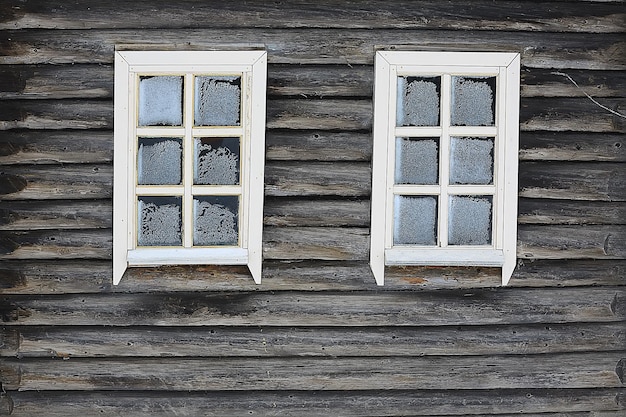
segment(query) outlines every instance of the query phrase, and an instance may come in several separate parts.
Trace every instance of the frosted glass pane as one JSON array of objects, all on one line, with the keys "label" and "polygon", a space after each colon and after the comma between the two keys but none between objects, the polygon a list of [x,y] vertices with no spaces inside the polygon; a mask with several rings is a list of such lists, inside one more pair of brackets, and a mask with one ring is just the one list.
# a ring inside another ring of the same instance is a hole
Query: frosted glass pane
[{"label": "frosted glass pane", "polygon": [[240,155],[239,138],[194,138],[194,153],[195,157],[194,174],[194,184],[209,185],[232,185],[239,184],[240,160]]},{"label": "frosted glass pane", "polygon": [[458,76],[452,76],[452,93],[451,124],[457,126],[489,126],[494,125],[496,77],[475,77],[471,78]]},{"label": "frosted glass pane", "polygon": [[451,245],[490,245],[492,232],[492,196],[450,196],[449,201],[449,212],[448,243]]},{"label": "frosted glass pane", "polygon": [[241,77],[229,76],[198,76],[195,80],[195,105],[194,122],[196,126],[236,126],[240,125],[241,81]]},{"label": "frosted glass pane", "polygon": [[179,76],[147,76],[140,77],[139,86],[139,126],[153,126],[157,125],[174,126],[178,126],[182,125],[183,78]]},{"label": "frosted glass pane", "polygon": [[238,246],[238,226],[239,198],[236,196],[222,196],[218,197],[194,197],[194,245],[199,246]]},{"label": "frosted glass pane", "polygon": [[439,125],[440,88],[440,77],[398,77],[397,110],[397,126],[435,126]]},{"label": "frosted glass pane", "polygon": [[491,184],[493,181],[493,162],[494,138],[486,138],[452,137],[451,140],[450,184]]},{"label": "frosted glass pane", "polygon": [[437,245],[437,196],[422,196],[418,197],[400,196],[395,196],[394,201],[394,245]]},{"label": "frosted glass pane", "polygon": [[178,246],[182,245],[181,197],[140,197],[138,201],[138,246]]},{"label": "frosted glass pane", "polygon": [[182,155],[182,140],[177,138],[139,138],[139,148],[137,160],[138,174],[138,184],[143,185],[176,185],[181,184],[182,174],[181,175]]},{"label": "frosted glass pane", "polygon": [[406,138],[396,137],[396,144],[395,184],[438,184],[438,165],[438,144],[439,138]]}]

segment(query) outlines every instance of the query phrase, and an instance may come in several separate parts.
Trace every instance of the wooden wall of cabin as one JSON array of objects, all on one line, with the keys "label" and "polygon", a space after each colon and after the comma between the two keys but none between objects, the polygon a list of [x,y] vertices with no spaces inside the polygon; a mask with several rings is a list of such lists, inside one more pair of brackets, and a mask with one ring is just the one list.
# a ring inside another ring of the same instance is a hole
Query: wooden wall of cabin
[{"label": "wooden wall of cabin", "polygon": [[[626,407],[624,376],[626,365],[626,143],[626,52],[623,1],[557,1],[525,2],[480,0],[465,4],[438,1],[282,1],[212,2],[137,0],[130,2],[38,0],[4,0],[0,6],[0,313],[0,415],[27,416],[240,416],[244,415],[339,416],[511,415],[601,417],[622,415]],[[245,268],[204,266],[130,269],[118,287],[111,285],[113,106],[113,51],[120,44],[176,49],[263,46],[269,53],[263,283],[255,286]],[[377,288],[368,266],[373,64],[374,52],[378,47],[423,50],[517,51],[522,58],[518,265],[509,287],[499,287],[499,271],[486,268],[396,268],[388,270],[386,286]]]}]

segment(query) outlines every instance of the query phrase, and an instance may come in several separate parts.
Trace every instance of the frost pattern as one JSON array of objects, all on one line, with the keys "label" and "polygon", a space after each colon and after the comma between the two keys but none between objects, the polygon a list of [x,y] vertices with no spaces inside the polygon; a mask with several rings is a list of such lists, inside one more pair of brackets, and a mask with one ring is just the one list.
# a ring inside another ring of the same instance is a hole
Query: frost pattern
[{"label": "frost pattern", "polygon": [[491,184],[493,180],[493,155],[494,141],[490,138],[471,138],[451,137],[451,159],[450,184]]},{"label": "frost pattern", "polygon": [[[139,199],[139,223],[138,246],[164,246],[181,245],[182,240],[181,225],[181,208],[180,204],[159,204],[152,202],[146,201]],[[166,200],[172,200],[168,198]]]},{"label": "frost pattern", "polygon": [[451,245],[486,245],[491,244],[491,233],[492,199],[488,196],[451,196],[449,200],[449,230],[448,243]]},{"label": "frost pattern", "polygon": [[194,118],[196,126],[238,126],[240,123],[240,99],[241,101],[240,77],[226,76],[205,76],[201,77],[196,77],[195,102],[195,113]]},{"label": "frost pattern", "polygon": [[439,100],[438,85],[432,80],[438,80],[431,78],[398,77],[397,122],[397,126],[437,126],[439,123]]},{"label": "frost pattern", "polygon": [[[234,152],[232,148],[238,149],[238,139],[234,138],[231,140],[206,140],[205,144],[201,138],[194,139],[196,162],[194,169],[194,183],[204,185],[231,185],[238,184],[239,180],[239,156],[238,152]],[[216,146],[220,141],[226,146]]]},{"label": "frost pattern", "polygon": [[479,126],[494,125],[494,103],[492,85],[495,87],[495,77],[467,78],[457,76],[453,77],[451,119],[452,125]]},{"label": "frost pattern", "polygon": [[436,214],[437,200],[435,196],[414,197],[400,196],[396,196],[394,200],[394,244],[431,245],[436,245],[436,236],[437,218]]},{"label": "frost pattern", "polygon": [[138,182],[142,185],[163,185],[165,184],[176,185],[181,183],[181,168],[182,148],[180,140],[162,140],[140,139],[140,143],[138,157]]},{"label": "frost pattern", "polygon": [[411,139],[398,137],[396,140],[395,184],[438,184],[438,139],[433,138],[417,139]]},{"label": "frost pattern", "polygon": [[[208,246],[223,245],[235,246],[238,245],[238,218],[235,205],[235,212],[224,205],[207,201],[201,201],[194,199],[195,216],[194,239],[194,245]],[[231,198],[236,201],[237,197]]]},{"label": "frost pattern", "polygon": [[146,126],[163,125],[172,126],[178,126],[182,125],[182,99],[183,81],[181,76],[155,76],[153,77],[141,77],[139,85],[139,126]]}]

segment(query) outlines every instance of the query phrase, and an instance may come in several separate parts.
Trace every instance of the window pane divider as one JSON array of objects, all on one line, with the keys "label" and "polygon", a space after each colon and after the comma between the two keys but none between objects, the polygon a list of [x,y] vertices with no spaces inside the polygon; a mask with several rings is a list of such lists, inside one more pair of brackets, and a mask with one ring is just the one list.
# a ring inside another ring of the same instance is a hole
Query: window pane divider
[{"label": "window pane divider", "polygon": [[193,245],[193,230],[194,226],[192,189],[193,183],[194,147],[192,133],[193,122],[194,96],[193,74],[185,73],[184,104],[184,124],[185,128],[184,147],[184,171],[183,176],[184,184],[183,219],[183,246],[190,249]]},{"label": "window pane divider", "polygon": [[186,131],[184,127],[174,127],[152,126],[144,126],[136,128],[136,135],[140,137],[146,136],[147,137],[155,137],[159,136],[172,137],[182,137],[185,135]]},{"label": "window pane divider", "polygon": [[437,238],[440,247],[445,248],[448,244],[448,192],[450,161],[449,163],[450,147],[450,136],[449,132],[450,128],[451,112],[450,108],[451,98],[451,76],[448,74],[443,74],[441,78],[441,85],[440,122],[442,129],[440,140],[439,169],[439,181],[441,188],[438,201],[438,234]]},{"label": "window pane divider", "polygon": [[[230,137],[239,137],[243,136],[244,132],[243,127],[193,127],[191,134],[195,137],[221,137],[225,136]],[[242,91],[244,86],[242,84]],[[241,116],[243,117],[243,113]]]},{"label": "window pane divider", "polygon": [[498,128],[494,126],[449,126],[448,131],[450,136],[484,136],[491,137],[496,136],[498,132]]}]

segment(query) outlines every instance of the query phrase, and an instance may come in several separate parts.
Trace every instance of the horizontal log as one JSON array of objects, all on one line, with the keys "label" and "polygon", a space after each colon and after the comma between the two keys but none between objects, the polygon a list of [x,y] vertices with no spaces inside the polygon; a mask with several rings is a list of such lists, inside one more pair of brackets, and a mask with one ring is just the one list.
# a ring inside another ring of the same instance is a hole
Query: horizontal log
[{"label": "horizontal log", "polygon": [[557,160],[568,161],[603,161],[626,162],[626,146],[624,146],[624,136],[619,134],[593,133],[547,132],[521,132],[520,141],[519,160],[524,161]]},{"label": "horizontal log", "polygon": [[[113,106],[110,101],[76,100],[0,100],[0,130],[19,129],[113,129]],[[267,119],[266,127],[270,129],[287,129],[352,130],[370,130],[372,126],[372,104],[370,100],[331,99],[284,99],[268,100]],[[626,132],[626,123],[623,117],[618,116],[602,108],[587,98],[562,98],[522,98],[520,116],[520,130],[525,131],[568,131],[621,133]],[[608,98],[603,100],[605,106],[623,114],[626,104],[624,99]]]},{"label": "horizontal log", "polygon": [[[0,68],[0,99],[85,99],[89,98],[108,99],[113,98],[113,67],[109,65],[98,65],[81,64],[77,65],[5,65]],[[268,96],[288,96],[309,98],[346,97],[371,98],[373,93],[374,71],[373,66],[350,65],[270,65],[268,69],[267,92]],[[626,86],[626,76],[623,71],[605,71],[569,70],[562,72],[546,69],[527,68],[521,74],[521,89],[520,93],[522,97],[583,97],[588,94],[596,98],[613,97],[623,97]]]},{"label": "horizontal log", "polygon": [[553,259],[563,259],[563,254],[569,259],[626,259],[626,226],[619,225],[603,226],[557,226],[521,225],[518,229],[517,257],[522,258]]},{"label": "horizontal log", "polygon": [[465,389],[470,386],[475,389],[540,388],[615,388],[624,386],[615,370],[626,351],[616,352],[545,355],[466,357],[443,357],[429,356],[414,358],[295,358],[265,359],[253,358],[187,359],[171,358],[118,360],[92,359],[87,360],[73,359],[67,361],[34,359],[26,361],[6,359],[1,367],[9,373],[2,384],[8,389],[35,390],[118,390],[125,387],[136,390],[187,390],[192,391],[215,390],[279,390],[283,389],[318,390]]},{"label": "horizontal log", "polygon": [[622,202],[573,201],[569,200],[558,200],[538,199],[520,198],[518,209],[518,224],[557,224],[576,225],[599,224],[626,224],[626,205]]},{"label": "horizontal log", "polygon": [[373,65],[374,50],[379,47],[427,50],[439,50],[446,49],[458,50],[520,51],[523,66],[534,68],[621,70],[626,69],[626,64],[623,59],[626,46],[622,34],[524,33],[508,31],[465,31],[460,38],[458,30],[427,30],[383,29],[374,31],[366,29],[333,29],[297,28],[286,30],[262,28],[241,29],[237,28],[201,29],[138,29],[134,29],[113,30],[5,30],[5,39],[0,45],[3,54],[0,58],[0,64],[33,64],[96,63],[109,64],[113,62],[115,47],[169,49],[215,49],[216,45],[222,49],[234,46],[266,47],[270,64],[318,64]]},{"label": "horizontal log", "polygon": [[108,200],[41,200],[35,204],[31,201],[0,201],[0,230],[39,230],[46,229],[50,230],[57,229],[96,229],[105,228],[110,229],[112,225],[112,201]]},{"label": "horizontal log", "polygon": [[295,292],[243,292],[139,294],[87,294],[48,296],[3,296],[1,316],[6,325],[66,325],[129,326],[133,325],[170,326],[337,326],[413,326],[464,325],[592,322],[616,322],[626,320],[626,289],[622,287],[608,288],[588,288],[581,297],[581,290],[575,288],[531,289],[516,288],[476,289],[469,291],[461,289],[426,292],[313,293]]},{"label": "horizontal log", "polygon": [[[10,130],[2,133],[0,137],[0,164],[111,163],[113,156],[113,131],[53,130]],[[271,161],[371,161],[372,137],[370,133],[350,132],[335,132],[320,130],[267,130],[266,135],[266,160]],[[521,132],[519,157],[521,161],[540,161],[545,160],[626,162],[626,146],[623,142],[623,135],[599,133],[543,132]]]},{"label": "horizontal log", "polygon": [[522,162],[519,169],[519,197],[536,198],[575,200],[626,201],[626,180],[623,174],[625,167],[623,163],[590,163],[584,162],[572,163],[562,162],[556,163]]},{"label": "horizontal log", "polygon": [[[626,259],[626,225],[588,225],[584,227],[552,225],[520,225],[518,232],[517,257],[526,259]],[[368,228],[352,227],[333,228],[327,227],[268,227],[263,231],[263,255],[265,260],[320,260],[343,261],[366,261],[369,257],[369,232]],[[42,230],[28,231],[0,231],[0,259],[10,260],[21,259],[111,259],[112,233],[110,229],[52,230]]]},{"label": "horizontal log", "polygon": [[[370,222],[370,204],[368,200],[334,200],[328,199],[300,200],[277,198],[267,198],[264,205],[264,224],[270,226],[297,226],[332,227],[343,227],[347,226],[358,227],[368,227]],[[0,202],[0,214],[3,206]]]},{"label": "horizontal log", "polygon": [[[263,264],[263,280],[261,286],[254,284],[247,268],[230,266],[176,266],[156,268],[129,268],[119,286],[112,286],[112,271],[110,261],[86,260],[58,260],[50,261],[23,260],[19,261],[3,261],[0,265],[1,285],[0,294],[51,294],[116,292],[125,293],[185,292],[190,291],[359,291],[367,290],[386,291],[413,291],[441,289],[466,289],[499,287],[501,282],[500,268],[446,267],[401,267],[387,268],[385,286],[377,287],[368,264],[364,262],[328,262],[314,261],[278,262],[265,260]],[[622,286],[626,284],[626,260],[531,260],[525,259],[519,261],[509,285],[515,287]]]},{"label": "horizontal log", "polygon": [[77,413],[85,417],[101,416],[103,412],[135,417],[176,415],[182,417],[211,416],[238,417],[251,413],[267,416],[327,417],[331,409],[334,414],[350,417],[377,417],[384,415],[430,416],[435,415],[457,416],[464,415],[496,415],[504,417],[511,417],[508,411],[515,410],[527,417],[562,417],[564,412],[569,417],[615,417],[625,408],[623,388],[607,389],[559,389],[457,390],[344,391],[340,392],[326,391],[315,392],[283,390],[279,391],[217,392],[147,392],[135,393],[127,391],[83,392],[26,391],[9,393],[14,404],[13,417],[40,415],[51,417],[64,417]]},{"label": "horizontal log", "polygon": [[0,346],[0,357],[32,358],[163,357],[408,357],[423,356],[520,355],[578,352],[622,351],[626,345],[626,335],[623,322],[606,324],[570,324],[495,326],[459,326],[455,328],[389,328],[385,327],[363,328],[218,328],[124,328],[30,327],[6,328],[0,332],[3,342]]},{"label": "horizontal log", "polygon": [[[65,29],[206,28],[260,27],[281,28],[313,27],[334,28],[400,28],[525,31],[570,32],[623,32],[624,11],[617,4],[595,3],[580,9],[575,2],[545,2],[529,8],[522,5],[503,2],[475,1],[471,7],[454,8],[436,1],[423,2],[417,7],[407,7],[406,3],[398,0],[385,2],[369,1],[360,2],[358,7],[343,5],[331,2],[294,1],[284,5],[271,4],[261,1],[246,2],[245,7],[237,4],[200,4],[187,0],[182,0],[174,5],[160,6],[150,1],[143,0],[108,8],[95,0],[91,0],[69,5],[61,1],[35,1],[25,4],[12,0],[5,5],[6,14],[3,18],[0,29]],[[135,19],[140,14],[142,19]]]}]

